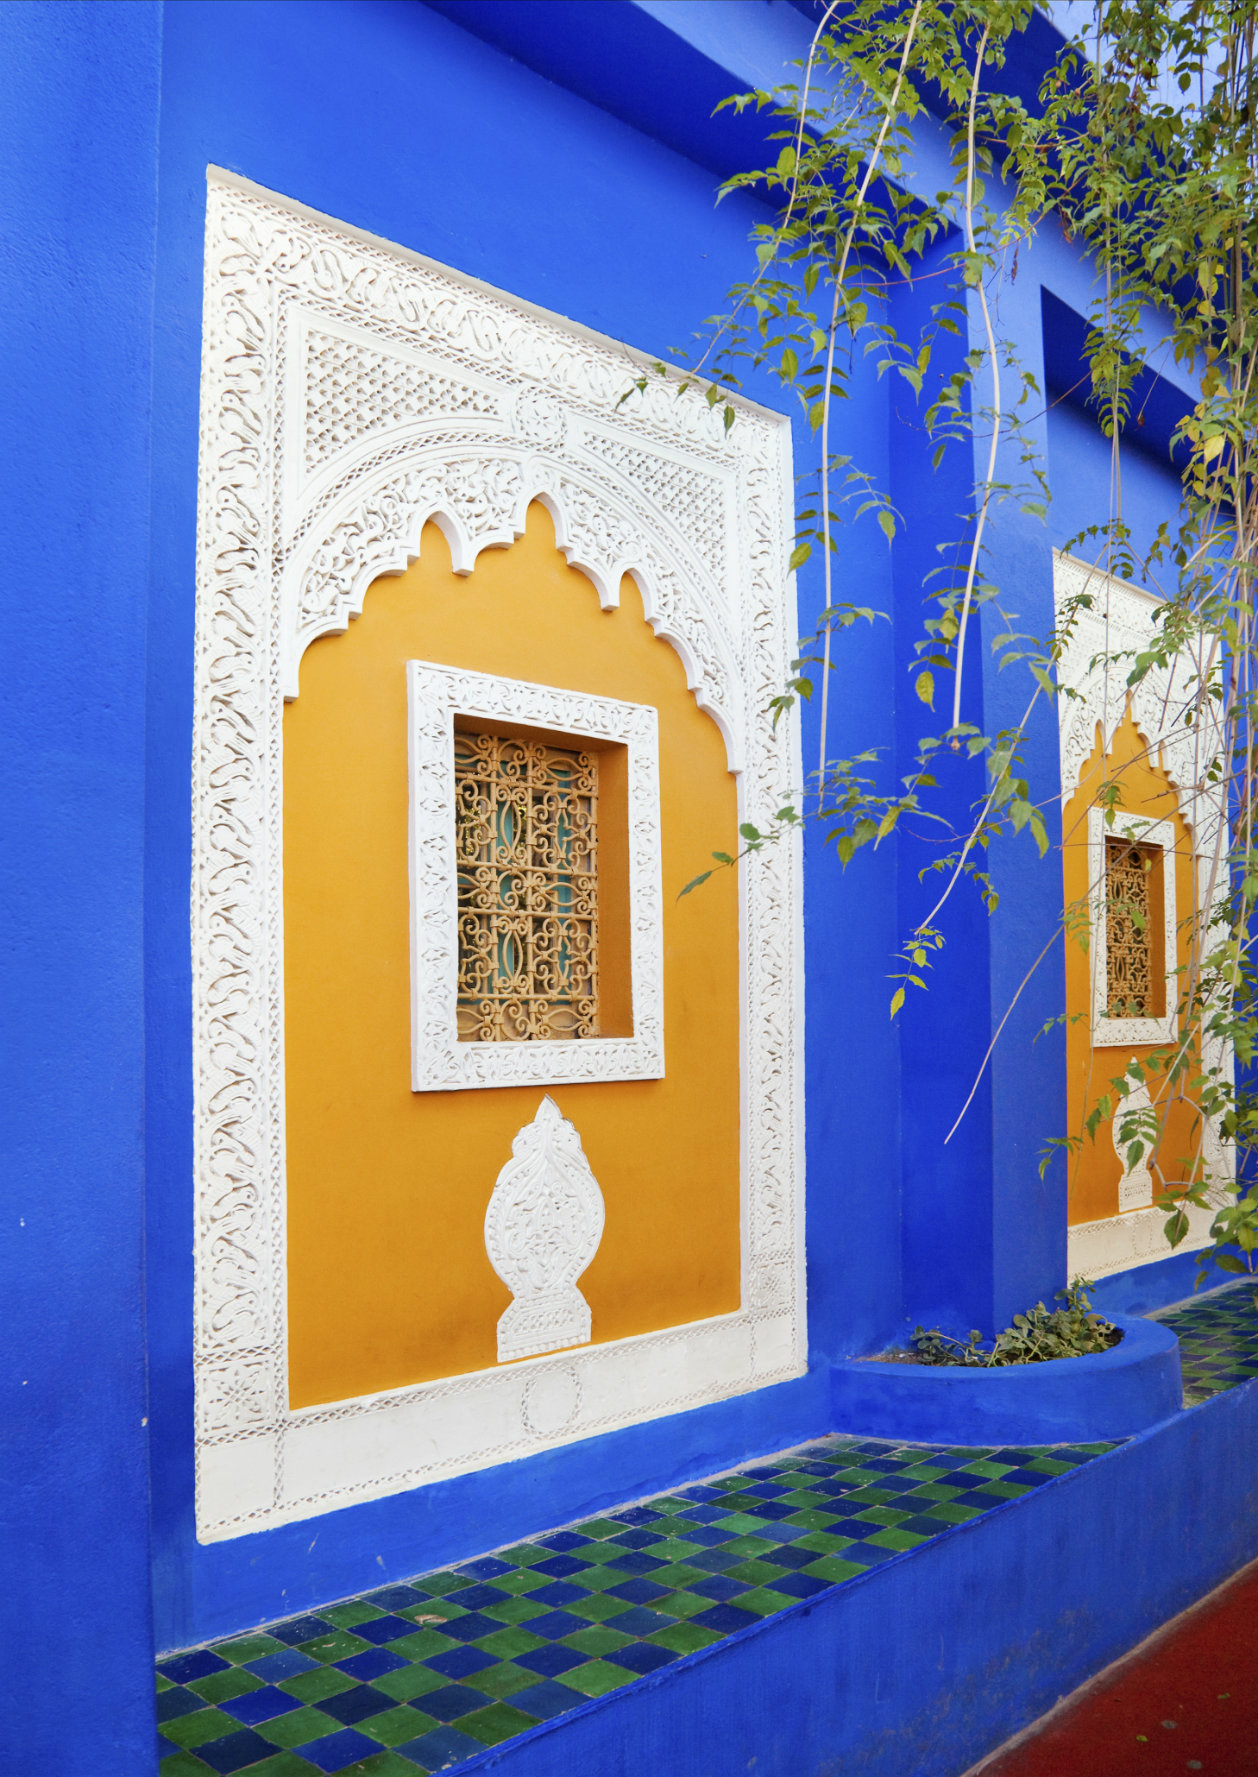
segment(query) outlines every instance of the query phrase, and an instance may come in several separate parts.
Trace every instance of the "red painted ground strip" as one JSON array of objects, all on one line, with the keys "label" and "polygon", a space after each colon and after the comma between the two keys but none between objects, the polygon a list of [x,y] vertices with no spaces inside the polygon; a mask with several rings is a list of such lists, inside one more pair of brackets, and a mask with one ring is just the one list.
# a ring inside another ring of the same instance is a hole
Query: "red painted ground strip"
[{"label": "red painted ground strip", "polygon": [[1208,1777],[1258,1777],[1258,1564],[1252,1564],[1110,1671],[1087,1686],[1027,1738],[981,1767],[981,1777],[1185,1777],[1192,1772]]}]

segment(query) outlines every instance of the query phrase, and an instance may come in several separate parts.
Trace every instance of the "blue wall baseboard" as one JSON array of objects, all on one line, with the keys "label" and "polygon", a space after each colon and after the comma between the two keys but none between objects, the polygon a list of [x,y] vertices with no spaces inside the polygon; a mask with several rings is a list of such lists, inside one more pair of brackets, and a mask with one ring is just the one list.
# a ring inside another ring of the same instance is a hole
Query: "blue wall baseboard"
[{"label": "blue wall baseboard", "polygon": [[549,1729],[544,1726],[467,1767],[514,1777],[555,1777],[559,1771],[596,1771],[599,1777],[640,1777],[644,1771],[685,1777],[856,1777],[955,1777],[1258,1554],[1258,1383],[1250,1383],[1172,1418],[1009,1506],[675,1666]]},{"label": "blue wall baseboard", "polygon": [[1152,1313],[1205,1291],[1240,1280],[1221,1270],[1210,1259],[1199,1290],[1195,1290],[1201,1254],[1195,1251],[1169,1253],[1165,1258],[1103,1278],[1094,1286],[1093,1301],[1095,1308],[1105,1314],[1142,1315]]}]

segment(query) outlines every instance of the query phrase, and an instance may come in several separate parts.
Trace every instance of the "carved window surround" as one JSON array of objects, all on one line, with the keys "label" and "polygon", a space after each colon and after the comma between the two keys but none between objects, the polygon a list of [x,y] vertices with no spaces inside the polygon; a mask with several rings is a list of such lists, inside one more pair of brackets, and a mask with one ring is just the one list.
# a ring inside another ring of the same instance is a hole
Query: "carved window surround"
[{"label": "carved window surround", "polygon": [[[1205,783],[1204,764],[1217,750],[1218,736],[1175,725],[1170,719],[1177,688],[1196,667],[1182,656],[1164,668],[1154,664],[1135,688],[1126,685],[1131,663],[1113,657],[1149,648],[1159,599],[1075,557],[1053,551],[1055,608],[1060,622],[1067,602],[1087,593],[1093,606],[1074,610],[1070,635],[1058,668],[1058,684],[1074,694],[1058,699],[1062,806],[1075,794],[1100,730],[1105,753],[1128,713],[1177,792],[1180,813],[1188,827],[1202,900],[1208,896],[1210,856],[1224,811]],[[1162,1232],[1166,1213],[1151,1207],[1138,1207],[1068,1229],[1068,1273],[1097,1279],[1170,1255]],[[1099,811],[1089,810],[1089,869],[1093,921],[1097,920],[1096,886],[1104,877]],[[1214,1210],[1189,1208],[1189,1234],[1176,1251],[1192,1251],[1207,1246]],[[1217,1175],[1228,1175],[1235,1159],[1207,1122],[1204,1139],[1206,1162]],[[1099,1020],[1102,1025],[1134,1024],[1173,1028],[1174,977],[1168,984],[1168,1019],[1156,1021]],[[1168,848],[1163,873],[1168,907],[1174,919],[1175,868]],[[1089,950],[1094,979],[1103,966],[1103,941]],[[1231,1066],[1230,1054],[1207,1047],[1206,1060]],[[1168,924],[1168,967],[1175,966],[1174,923]],[[1136,819],[1117,815],[1112,832],[1119,833]],[[1163,1037],[1116,1037],[1122,1043],[1160,1041]]]},{"label": "carved window surround", "polygon": [[738,1313],[487,1371],[292,1412],[287,1402],[282,874],[282,715],[308,642],[349,625],[373,580],[415,558],[425,522],[443,528],[457,572],[470,572],[481,549],[514,542],[533,498],[547,504],[561,549],[611,607],[626,572],[639,583],[649,625],[680,654],[693,695],[719,726],[739,785],[739,819],[763,821],[801,779],[796,726],[764,714],[789,673],[796,629],[789,572],[792,485],[788,422],[746,403],[728,437],[705,403],[659,381],[621,408],[617,403],[642,360],[626,348],[241,180],[210,171],[206,238],[197,589],[192,888],[197,1522],[202,1541],[234,1537],[716,1401],[802,1373],[805,1367],[802,1190],[800,851],[786,839],[741,872],[742,1082],[742,1302]]},{"label": "carved window surround", "polygon": [[[663,949],[657,714],[652,707],[426,663],[408,662],[412,956],[412,1084],[415,1091],[657,1078],[664,1074]],[[634,1032],[633,1036],[501,1042],[460,1042],[457,1031],[458,951],[453,734],[455,716],[504,721],[626,747],[628,758],[629,917]]]}]

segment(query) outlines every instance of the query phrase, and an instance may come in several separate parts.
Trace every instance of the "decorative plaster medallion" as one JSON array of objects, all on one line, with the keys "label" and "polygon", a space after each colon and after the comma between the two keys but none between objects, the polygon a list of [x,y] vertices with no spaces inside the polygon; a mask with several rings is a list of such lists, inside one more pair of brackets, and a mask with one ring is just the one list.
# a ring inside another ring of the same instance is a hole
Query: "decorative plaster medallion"
[{"label": "decorative plaster medallion", "polygon": [[581,1383],[576,1371],[570,1366],[553,1366],[532,1376],[525,1390],[523,1412],[525,1425],[534,1438],[544,1440],[553,1438],[564,1430],[579,1412],[581,1401]]},{"label": "decorative plaster medallion", "polygon": [[511,1158],[499,1173],[485,1218],[485,1247],[493,1268],[514,1298],[497,1324],[498,1359],[504,1362],[588,1343],[591,1336],[591,1310],[576,1283],[596,1255],[604,1227],[604,1202],[576,1130],[549,1096],[544,1097],[534,1118],[513,1138]]},{"label": "decorative plaster medallion", "polygon": [[[663,947],[657,711],[652,707],[415,661],[408,662],[410,789],[412,1028],[412,1084],[415,1091],[657,1078],[664,1074]],[[510,722],[627,748],[631,989],[634,1031],[632,1036],[487,1043],[459,1041],[457,1028],[458,924],[453,723],[455,715]]]},{"label": "decorative plaster medallion", "polygon": [[637,580],[649,625],[677,651],[698,704],[718,723],[739,788],[739,820],[763,821],[801,779],[796,725],[765,715],[789,672],[796,631],[789,557],[792,493],[788,422],[745,403],[729,436],[705,403],[660,380],[619,406],[642,360],[627,348],[235,178],[212,170],[207,209],[197,578],[192,889],[197,1519],[203,1541],[237,1536],[735,1395],[803,1372],[800,848],[794,839],[764,851],[741,873],[742,1041],[742,1307],[733,1314],[483,1372],[294,1411],[287,1406],[282,821],[282,702],[298,694],[301,653],[316,636],[346,629],[378,575],[404,570],[431,519],[447,536],[456,572],[470,573],[481,548],[511,545],[534,498],[548,506],[561,550],[611,607],[627,572]]}]

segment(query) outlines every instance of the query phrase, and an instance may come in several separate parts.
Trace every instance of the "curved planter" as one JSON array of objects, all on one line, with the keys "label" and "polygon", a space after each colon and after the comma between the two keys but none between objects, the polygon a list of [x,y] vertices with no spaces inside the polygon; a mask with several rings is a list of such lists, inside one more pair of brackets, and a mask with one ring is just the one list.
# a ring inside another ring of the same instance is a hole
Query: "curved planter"
[{"label": "curved planter", "polygon": [[1121,1342],[1106,1352],[1025,1365],[986,1369],[848,1360],[835,1363],[832,1372],[832,1398],[836,1431],[941,1445],[1066,1444],[1105,1440],[1134,1434],[1180,1411],[1182,1396],[1178,1339],[1168,1328],[1143,1318],[1108,1316],[1125,1334]]}]

